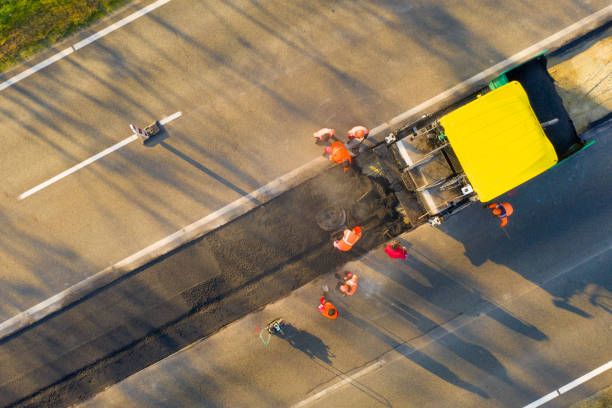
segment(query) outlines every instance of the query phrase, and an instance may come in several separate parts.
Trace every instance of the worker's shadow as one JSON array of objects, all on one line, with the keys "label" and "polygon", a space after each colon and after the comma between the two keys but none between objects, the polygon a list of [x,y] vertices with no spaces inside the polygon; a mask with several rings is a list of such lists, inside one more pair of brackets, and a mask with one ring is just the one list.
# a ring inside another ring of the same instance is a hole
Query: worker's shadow
[{"label": "worker's shadow", "polygon": [[304,330],[301,330],[289,324],[284,324],[282,333],[278,333],[278,337],[279,337],[285,340],[293,347],[299,350],[312,359],[318,359],[327,364],[331,364],[330,358],[335,357],[335,355],[329,351],[329,347],[320,339],[314,335]]}]

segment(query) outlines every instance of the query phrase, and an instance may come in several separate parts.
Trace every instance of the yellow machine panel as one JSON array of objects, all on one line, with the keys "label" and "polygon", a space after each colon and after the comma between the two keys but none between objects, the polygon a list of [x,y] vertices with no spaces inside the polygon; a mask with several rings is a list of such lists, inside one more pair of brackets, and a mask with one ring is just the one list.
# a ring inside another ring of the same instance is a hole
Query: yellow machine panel
[{"label": "yellow machine panel", "polygon": [[546,136],[529,102],[528,97],[520,83],[513,81],[490,92],[446,115],[439,120],[452,148],[463,168],[470,183],[482,202],[486,202],[537,176],[556,164],[558,159],[553,146]]}]

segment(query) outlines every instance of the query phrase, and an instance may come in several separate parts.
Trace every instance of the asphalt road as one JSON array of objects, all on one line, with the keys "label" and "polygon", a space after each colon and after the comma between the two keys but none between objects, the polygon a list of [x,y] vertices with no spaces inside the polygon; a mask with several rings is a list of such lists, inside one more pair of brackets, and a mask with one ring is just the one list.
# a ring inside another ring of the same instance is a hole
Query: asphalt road
[{"label": "asphalt road", "polygon": [[[266,2],[235,0],[227,2],[175,0],[7,89],[0,96],[0,125],[3,130],[0,166],[5,181],[0,188],[0,260],[0,319],[4,320],[137,251],[317,156],[320,150],[312,144],[311,133],[323,125],[343,130],[358,123],[373,127],[609,4],[607,0],[562,0],[464,3],[425,0],[401,4],[391,1],[286,1]],[[129,136],[128,123],[144,125],[180,110],[184,115],[167,126],[167,139],[153,148],[133,143],[22,201],[17,200],[18,195]],[[130,7],[90,28],[92,33],[133,11]],[[56,47],[58,51],[86,36],[84,32]],[[4,75],[5,79],[25,68],[17,67]]]},{"label": "asphalt road", "polygon": [[[130,377],[84,403],[82,407],[200,407],[426,407],[522,407],[612,360],[612,273],[612,205],[612,165],[608,157],[612,144],[612,132],[609,125],[596,144],[503,197],[512,201],[515,211],[504,234],[488,211],[474,204],[437,229],[425,226],[401,236],[410,253],[406,262],[388,259],[380,247],[343,267],[360,275],[360,288],[350,299],[331,294],[331,299],[339,308],[339,317],[334,322],[321,317],[316,309],[322,283],[333,287],[334,278],[331,273],[319,278],[286,297]],[[612,383],[612,369],[548,403],[545,407],[566,407]],[[289,323],[284,334],[264,347],[258,336],[258,329],[279,315]]]}]

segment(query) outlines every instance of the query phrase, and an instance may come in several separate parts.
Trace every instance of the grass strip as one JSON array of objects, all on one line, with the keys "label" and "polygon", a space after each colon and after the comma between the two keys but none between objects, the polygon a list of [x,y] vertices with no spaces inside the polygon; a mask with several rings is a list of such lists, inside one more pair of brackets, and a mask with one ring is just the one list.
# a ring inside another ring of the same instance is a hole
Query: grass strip
[{"label": "grass strip", "polygon": [[612,386],[610,386],[605,389],[599,392],[591,397],[577,403],[571,406],[571,408],[612,408]]},{"label": "grass strip", "polygon": [[50,45],[107,14],[111,11],[129,2],[131,0],[0,0],[0,71],[7,69],[8,67],[29,57],[39,50]]}]

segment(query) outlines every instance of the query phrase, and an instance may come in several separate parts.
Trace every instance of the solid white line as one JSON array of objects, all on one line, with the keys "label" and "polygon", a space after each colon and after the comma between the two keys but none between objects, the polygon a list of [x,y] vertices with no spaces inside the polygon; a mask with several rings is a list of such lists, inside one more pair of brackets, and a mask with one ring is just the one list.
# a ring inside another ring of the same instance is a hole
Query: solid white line
[{"label": "solid white line", "polygon": [[368,366],[354,374],[349,376],[333,385],[292,406],[290,408],[299,408],[304,406],[310,403],[339,388],[348,383],[350,383],[369,372],[381,367],[385,363],[384,359],[377,362]]},{"label": "solid white line", "polygon": [[488,78],[501,72],[545,50],[552,44],[568,34],[594,22],[612,13],[612,5],[609,5],[554,34],[517,53],[484,71],[483,71],[430,99],[395,117],[385,124],[389,127],[396,125],[412,117],[416,114],[454,95],[462,94],[471,85],[477,84]]},{"label": "solid white line", "polygon": [[523,408],[535,408],[540,406],[554,399],[559,396],[559,395],[558,391],[554,391],[529,404],[529,405],[524,406]]},{"label": "solid white line", "polygon": [[52,64],[78,50],[105,36],[127,24],[143,16],[165,4],[172,0],[158,0],[137,11],[117,22],[73,45],[36,65],[5,81],[0,84],[0,91],[1,91],[30,76],[40,70]]},{"label": "solid white line", "polygon": [[0,340],[48,316],[77,301],[91,292],[112,282],[139,267],[194,239],[218,228],[251,210],[277,197],[284,192],[291,189],[331,167],[334,163],[323,157],[319,157],[280,177],[247,195],[240,198],[220,209],[160,240],[136,253],[81,281],[59,293],[5,321],[0,324]]},{"label": "solid white line", "polygon": [[[258,190],[241,198],[208,216],[180,230],[173,234],[114,265],[82,281],[60,293],[7,320],[0,324],[0,338],[5,337],[49,315],[80,296],[73,294],[86,290],[89,282],[102,281],[102,275],[110,275],[109,271],[115,270],[120,275],[123,269],[127,270],[129,262],[134,262],[130,267],[142,266],[143,259],[151,260],[166,253],[191,239],[217,228],[252,209],[256,206],[255,200],[264,202],[277,196],[296,185],[315,175],[303,173],[319,171],[330,164],[329,160],[320,157],[277,179]],[[425,109],[446,98],[452,97],[459,88],[465,88],[473,78],[484,77],[477,75],[470,79],[417,106],[391,120],[390,124],[398,122],[409,116],[422,113]],[[540,47],[547,47],[546,41],[561,38],[561,33],[571,34],[571,30],[577,30],[612,12],[611,5],[585,18],[554,35],[536,44]],[[389,123],[383,123],[372,130],[371,135],[375,131],[382,131],[389,126]],[[509,59],[494,66],[509,66]],[[89,289],[96,288],[96,284],[90,284]],[[108,277],[108,282],[112,282],[112,277]]]},{"label": "solid white line", "polygon": [[41,190],[82,168],[119,149],[137,139],[138,135],[133,135],[120,142],[89,158],[48,180],[36,186],[20,195],[18,198],[20,200],[24,199]]},{"label": "solid white line", "polygon": [[40,70],[73,53],[74,51],[73,47],[69,47],[64,50],[41,62],[0,84],[0,91],[1,91],[26,78]]},{"label": "solid white line", "polygon": [[578,386],[612,368],[612,361],[609,362],[595,369],[571,382],[563,386],[541,398],[523,407],[524,408],[535,408],[540,406]]},{"label": "solid white line", "polygon": [[159,0],[137,11],[130,15],[115,23],[77,43],[73,46],[76,51],[88,45],[105,36],[131,22],[145,15],[159,7],[167,3],[172,0]]},{"label": "solid white line", "polygon": [[611,361],[599,367],[584,375],[562,387],[561,386],[558,390],[560,394],[565,393],[574,388],[580,385],[596,376],[612,368],[612,361]]},{"label": "solid white line", "polygon": [[166,117],[160,120],[159,123],[162,125],[164,125],[182,116],[182,112],[180,111],[178,111],[173,114]]}]

